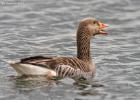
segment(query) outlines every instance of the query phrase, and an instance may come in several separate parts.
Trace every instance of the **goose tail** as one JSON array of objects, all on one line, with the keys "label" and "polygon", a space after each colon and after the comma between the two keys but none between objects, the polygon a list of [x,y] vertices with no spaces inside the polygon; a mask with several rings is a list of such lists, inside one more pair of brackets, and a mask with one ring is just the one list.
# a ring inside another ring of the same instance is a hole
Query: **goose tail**
[{"label": "goose tail", "polygon": [[10,60],[6,61],[9,65],[14,65],[20,62],[19,60]]},{"label": "goose tail", "polygon": [[44,75],[42,76],[46,75],[51,74],[49,75],[56,76],[56,72],[50,69],[46,68],[44,68],[38,65],[34,65],[30,64],[22,63],[20,61],[12,60],[11,61],[7,61],[8,64],[14,68],[19,75],[42,75],[40,76]]}]

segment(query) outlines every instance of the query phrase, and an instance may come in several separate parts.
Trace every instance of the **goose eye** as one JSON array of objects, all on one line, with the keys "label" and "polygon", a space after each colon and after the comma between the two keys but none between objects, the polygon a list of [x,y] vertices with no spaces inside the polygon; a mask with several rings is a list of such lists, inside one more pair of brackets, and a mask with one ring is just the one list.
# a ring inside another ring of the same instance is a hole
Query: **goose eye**
[{"label": "goose eye", "polygon": [[93,21],[93,24],[96,24],[96,21]]}]

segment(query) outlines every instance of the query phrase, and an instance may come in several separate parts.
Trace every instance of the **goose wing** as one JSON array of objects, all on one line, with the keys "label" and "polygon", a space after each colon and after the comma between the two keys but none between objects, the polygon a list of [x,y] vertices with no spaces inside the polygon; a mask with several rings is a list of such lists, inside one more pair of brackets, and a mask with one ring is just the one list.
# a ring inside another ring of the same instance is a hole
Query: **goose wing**
[{"label": "goose wing", "polygon": [[27,64],[29,64],[45,68],[50,69],[56,72],[57,74],[57,76],[63,77],[67,76],[72,77],[73,75],[73,77],[77,76],[81,77],[82,76],[89,76],[87,75],[92,74],[92,71],[90,71],[89,66],[88,64],[79,59],[75,57],[61,57],[53,56],[49,57],[41,56],[33,56],[35,57],[30,57],[22,59],[21,59],[20,63]]}]

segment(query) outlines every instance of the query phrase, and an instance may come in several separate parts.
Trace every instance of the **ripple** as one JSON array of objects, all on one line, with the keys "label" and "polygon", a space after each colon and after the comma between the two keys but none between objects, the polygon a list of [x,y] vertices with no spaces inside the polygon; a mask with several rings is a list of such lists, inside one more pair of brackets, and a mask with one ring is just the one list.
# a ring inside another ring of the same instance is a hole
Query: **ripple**
[{"label": "ripple", "polygon": [[[0,99],[4,99],[17,100],[21,99],[25,100],[32,99],[36,100],[40,99],[42,100],[49,99],[74,100],[72,99],[83,100],[104,100],[116,100],[120,99],[127,100],[139,100],[140,85],[140,74],[139,70],[140,62],[140,38],[139,31],[140,25],[139,21],[140,17],[140,4],[139,0],[88,0],[84,1],[74,0],[68,0],[60,1],[52,0],[48,1],[44,0],[7,0],[0,2],[0,44]],[[16,75],[16,72],[5,62],[6,60],[15,59],[36,55],[66,55],[71,56],[76,55],[76,44],[75,37],[76,33],[76,28],[80,19],[88,16],[92,16],[106,23],[110,26],[107,31],[109,35],[105,37],[101,36],[96,36],[92,41],[91,47],[92,57],[95,59],[97,70],[95,78],[105,87],[94,87],[90,84],[84,88],[79,88],[79,86],[75,86],[68,81],[64,79],[64,80],[55,84],[49,85],[46,81],[15,79],[10,80],[8,76],[12,75]]]}]

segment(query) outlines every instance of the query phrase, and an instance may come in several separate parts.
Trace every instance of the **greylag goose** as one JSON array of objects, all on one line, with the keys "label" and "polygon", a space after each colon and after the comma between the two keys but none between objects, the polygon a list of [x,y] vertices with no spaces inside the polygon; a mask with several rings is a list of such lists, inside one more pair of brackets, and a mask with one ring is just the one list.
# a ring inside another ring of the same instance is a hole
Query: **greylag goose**
[{"label": "greylag goose", "polygon": [[92,36],[99,35],[99,34],[106,35],[107,33],[102,30],[106,27],[107,27],[107,25],[102,23],[94,18],[85,18],[80,21],[77,31],[77,57],[61,57],[53,56],[49,57],[45,56],[36,56],[32,57],[24,58],[18,61],[9,61],[9,64],[21,75],[41,75],[49,77],[57,76],[62,78],[65,77],[78,77],[91,78],[94,76],[95,72],[95,65],[92,59],[90,52],[90,41]]}]

